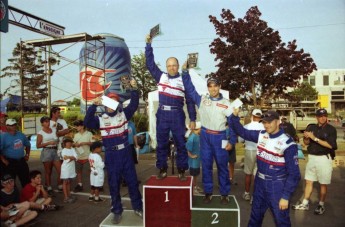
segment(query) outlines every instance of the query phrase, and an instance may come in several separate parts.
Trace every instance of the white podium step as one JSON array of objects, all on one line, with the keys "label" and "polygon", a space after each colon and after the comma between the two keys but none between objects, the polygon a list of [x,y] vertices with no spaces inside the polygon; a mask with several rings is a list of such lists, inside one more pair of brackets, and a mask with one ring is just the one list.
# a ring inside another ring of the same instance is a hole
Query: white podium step
[{"label": "white podium step", "polygon": [[115,225],[116,224],[112,224],[113,214],[114,213],[111,213],[103,220],[99,226],[100,227],[109,227],[113,226],[120,227],[143,227],[143,219],[136,215],[135,215],[133,210],[124,210],[122,214],[122,219],[120,223]]}]

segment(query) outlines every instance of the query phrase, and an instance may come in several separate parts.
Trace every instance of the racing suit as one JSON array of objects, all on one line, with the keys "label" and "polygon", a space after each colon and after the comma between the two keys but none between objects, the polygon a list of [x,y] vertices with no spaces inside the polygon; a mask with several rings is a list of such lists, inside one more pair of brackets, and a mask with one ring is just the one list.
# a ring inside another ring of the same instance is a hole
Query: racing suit
[{"label": "racing suit", "polygon": [[173,76],[163,72],[158,68],[154,61],[153,49],[149,43],[147,43],[145,51],[146,61],[146,66],[155,80],[158,84],[159,98],[159,106],[156,115],[157,122],[156,127],[157,149],[157,158],[156,167],[160,169],[167,169],[167,159],[169,147],[169,132],[171,131],[177,148],[176,163],[179,172],[183,172],[188,169],[188,156],[185,144],[185,114],[183,109],[185,97],[186,98],[187,110],[189,115],[190,121],[196,121],[196,113],[195,106],[191,98],[187,95],[185,93],[184,85],[180,74]]},{"label": "racing suit", "polygon": [[[229,153],[222,146],[222,141],[227,140],[226,131],[226,124],[228,117],[232,112],[229,100],[223,98],[222,94],[219,94],[219,98],[213,98],[205,95],[200,96],[195,89],[195,88],[191,81],[188,71],[183,71],[182,77],[185,85],[186,93],[191,96],[198,108],[200,116],[201,126],[202,124],[200,139],[201,143],[200,146],[202,165],[202,178],[205,194],[213,194],[213,159],[215,159],[218,171],[218,178],[220,194],[224,196],[228,195],[230,191],[230,184],[228,164],[229,160]],[[229,128],[229,141],[234,147],[237,139],[231,128]]]},{"label": "racing suit", "polygon": [[280,199],[290,200],[292,194],[295,190],[301,178],[298,164],[297,153],[297,146],[291,137],[285,134],[281,128],[277,134],[270,134],[263,130],[248,130],[243,127],[239,121],[239,117],[232,115],[231,114],[229,127],[232,127],[237,134],[244,139],[257,143],[257,171],[255,179],[252,209],[250,219],[248,226],[261,226],[263,221],[264,215],[269,207],[272,212],[276,226],[291,226],[289,214],[289,208],[284,210],[279,210],[279,203]]},{"label": "racing suit", "polygon": [[133,209],[142,211],[142,198],[138,186],[138,182],[132,155],[128,141],[128,120],[134,115],[139,103],[139,95],[137,91],[131,91],[131,101],[129,105],[121,111],[120,107],[113,113],[104,112],[97,116],[95,114],[97,107],[96,105],[91,105],[88,109],[84,121],[85,127],[93,129],[100,129],[102,138],[103,145],[105,149],[105,164],[108,175],[108,181],[112,203],[111,213],[112,212],[116,214],[121,214],[123,211],[120,194],[120,187],[122,176],[124,177],[127,183]]}]

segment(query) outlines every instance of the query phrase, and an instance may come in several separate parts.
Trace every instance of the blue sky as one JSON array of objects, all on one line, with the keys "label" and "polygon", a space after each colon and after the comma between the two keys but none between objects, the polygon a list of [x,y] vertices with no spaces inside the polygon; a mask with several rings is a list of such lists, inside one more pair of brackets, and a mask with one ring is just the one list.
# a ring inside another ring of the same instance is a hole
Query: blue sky
[{"label": "blue sky", "polygon": [[[261,18],[267,22],[269,27],[279,31],[284,43],[296,39],[298,47],[311,54],[319,69],[334,69],[345,68],[345,0],[267,0],[263,1],[233,0],[92,0],[9,0],[9,5],[65,27],[65,34],[74,34],[84,32],[91,34],[104,33],[111,33],[124,38],[132,56],[144,51],[145,44],[144,40],[146,35],[153,26],[160,23],[163,34],[155,39],[153,44],[156,61],[164,64],[167,57],[174,56],[184,63],[188,53],[199,52],[199,73],[203,75],[216,71],[214,59],[214,55],[210,54],[209,45],[216,36],[214,27],[209,21],[208,15],[214,15],[219,19],[222,8],[230,9],[236,18],[243,18],[250,7],[257,5],[262,14]],[[62,61],[60,66],[54,66],[54,69],[58,69],[52,78],[52,100],[63,99],[71,100],[79,91],[79,67],[75,65],[65,66],[68,62]],[[0,34],[1,46],[1,69],[8,64],[7,59],[11,57],[11,53],[16,43],[22,40],[40,39],[49,37],[9,24],[9,32]],[[79,54],[82,44],[77,44],[61,53],[62,56],[75,60]],[[10,80],[1,78],[1,91],[9,86]],[[70,45],[53,45],[54,50],[58,52]]]}]

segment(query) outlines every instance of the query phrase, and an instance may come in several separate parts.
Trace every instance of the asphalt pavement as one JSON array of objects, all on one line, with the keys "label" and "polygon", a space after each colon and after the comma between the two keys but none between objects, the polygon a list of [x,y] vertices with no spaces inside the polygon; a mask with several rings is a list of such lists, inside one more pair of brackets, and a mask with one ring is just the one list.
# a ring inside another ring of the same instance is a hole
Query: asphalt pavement
[{"label": "asphalt pavement", "polygon": [[[53,201],[57,204],[63,206],[60,210],[39,213],[39,215],[31,226],[44,227],[42,226],[59,227],[63,226],[84,227],[95,227],[100,225],[110,213],[110,202],[109,189],[106,182],[104,186],[104,191],[100,194],[106,200],[101,203],[88,202],[89,188],[89,175],[88,171],[84,171],[83,177],[84,191],[74,194],[77,198],[76,202],[72,204],[63,204],[63,194],[59,192],[54,192]],[[314,215],[313,211],[316,207],[318,202],[318,193],[319,189],[318,184],[314,183],[314,191],[311,198],[311,205],[309,211],[290,211],[292,226],[317,227],[325,226],[340,227],[345,226],[345,191],[344,187],[345,183],[345,159],[344,152],[340,152],[333,170],[332,183],[329,187],[325,206],[327,211],[321,216]],[[235,196],[239,204],[240,210],[240,226],[247,226],[250,215],[251,206],[248,201],[243,200],[241,196],[244,190],[244,174],[240,164],[241,156],[237,156],[237,162],[235,166],[235,179],[237,185],[231,185],[231,194]],[[143,185],[152,175],[156,175],[157,171],[155,167],[155,153],[149,153],[147,154],[140,154],[139,163],[136,167],[139,180],[143,183],[139,186],[142,193]],[[33,151],[29,163],[30,170],[37,169],[43,172],[43,166],[39,159],[39,151]],[[124,209],[132,211],[129,199],[127,187],[121,187],[121,193]],[[302,198],[304,186],[304,180],[301,180],[298,187],[291,200],[292,205]],[[274,226],[273,217],[268,210],[264,220],[263,226]],[[300,167],[303,179],[306,162],[306,160],[300,160]],[[56,177],[55,170],[53,170],[53,187],[56,187]],[[217,182],[216,168],[214,165],[214,182]],[[220,194],[216,185],[213,190],[215,195]],[[130,219],[132,216],[128,215],[124,215],[122,224],[126,218]],[[169,168],[168,175],[172,175],[171,168]],[[201,187],[201,177],[198,178],[199,184]],[[73,182],[72,190],[77,182]],[[175,169],[175,175],[178,173]]]}]

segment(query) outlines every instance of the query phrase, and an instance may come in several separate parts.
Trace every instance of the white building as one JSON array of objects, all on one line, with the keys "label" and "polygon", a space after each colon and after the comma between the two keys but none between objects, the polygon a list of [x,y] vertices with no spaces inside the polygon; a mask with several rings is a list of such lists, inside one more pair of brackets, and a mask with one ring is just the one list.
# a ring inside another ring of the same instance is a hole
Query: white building
[{"label": "white building", "polygon": [[326,109],[330,113],[334,114],[338,111],[345,112],[345,69],[320,69],[313,72],[305,81],[315,88],[319,92],[318,102],[320,102],[321,107]]}]

